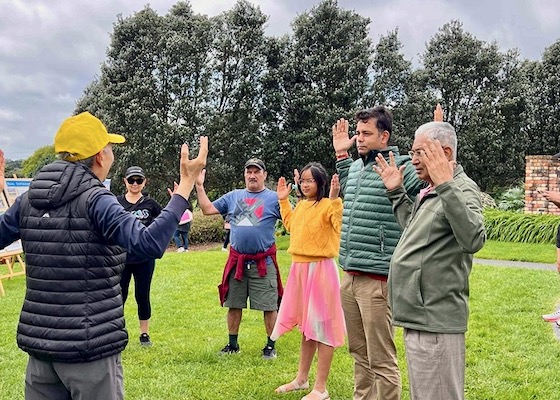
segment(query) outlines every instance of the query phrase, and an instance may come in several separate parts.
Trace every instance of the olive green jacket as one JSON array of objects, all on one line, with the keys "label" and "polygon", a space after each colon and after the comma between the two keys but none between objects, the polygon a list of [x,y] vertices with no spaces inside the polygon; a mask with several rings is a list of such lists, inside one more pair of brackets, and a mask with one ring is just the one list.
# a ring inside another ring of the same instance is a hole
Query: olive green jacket
[{"label": "olive green jacket", "polygon": [[467,331],[469,286],[469,276],[472,267],[473,255],[483,247],[486,239],[479,188],[465,173],[460,165],[454,169],[453,180],[440,185],[420,199],[414,202],[407,196],[402,187],[388,192],[388,197],[392,202],[395,214],[399,223],[403,228],[403,233],[392,257],[388,284],[391,309],[394,325],[421,331],[441,333],[463,333]]}]

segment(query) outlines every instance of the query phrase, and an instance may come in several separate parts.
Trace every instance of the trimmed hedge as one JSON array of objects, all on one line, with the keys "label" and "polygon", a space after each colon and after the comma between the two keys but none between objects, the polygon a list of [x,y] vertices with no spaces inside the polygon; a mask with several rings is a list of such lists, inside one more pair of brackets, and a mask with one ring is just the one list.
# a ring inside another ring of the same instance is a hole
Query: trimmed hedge
[{"label": "trimmed hedge", "polygon": [[[537,243],[542,243],[555,244],[557,231],[560,224],[560,216],[545,214],[529,214],[493,209],[484,209],[484,222],[488,239],[506,242]],[[224,221],[220,215],[204,216],[200,210],[195,210],[193,223],[189,235],[189,242],[193,244],[199,244],[221,242],[225,232],[223,226]],[[281,236],[284,234],[282,226],[280,222],[277,227],[277,236]],[[284,240],[289,241],[289,236]]]},{"label": "trimmed hedge", "polygon": [[555,244],[558,227],[560,224],[560,216],[545,214],[526,214],[517,212],[494,210],[496,209],[484,209],[484,221],[488,239],[506,242],[537,243],[542,243]]},{"label": "trimmed hedge", "polygon": [[201,244],[208,243],[223,242],[225,230],[224,229],[224,220],[221,215],[215,215],[205,216],[200,209],[193,211],[193,220],[189,234],[189,243],[194,244]]}]

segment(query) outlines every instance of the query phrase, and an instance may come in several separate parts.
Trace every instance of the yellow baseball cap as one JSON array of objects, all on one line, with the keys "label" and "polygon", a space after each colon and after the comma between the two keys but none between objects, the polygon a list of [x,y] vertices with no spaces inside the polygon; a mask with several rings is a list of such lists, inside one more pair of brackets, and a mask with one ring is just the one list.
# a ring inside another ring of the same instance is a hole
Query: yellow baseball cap
[{"label": "yellow baseball cap", "polygon": [[82,112],[63,121],[55,137],[54,144],[55,154],[66,152],[72,154],[72,157],[65,158],[70,161],[82,160],[90,157],[96,154],[104,148],[107,144],[112,143],[116,144],[125,142],[124,136],[117,134],[112,134],[108,133],[106,128],[100,120],[88,112]]}]

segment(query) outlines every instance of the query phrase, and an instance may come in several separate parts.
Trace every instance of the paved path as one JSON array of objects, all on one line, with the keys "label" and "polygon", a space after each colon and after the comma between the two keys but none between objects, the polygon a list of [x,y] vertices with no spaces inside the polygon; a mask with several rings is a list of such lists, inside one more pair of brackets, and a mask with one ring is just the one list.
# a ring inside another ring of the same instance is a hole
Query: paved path
[{"label": "paved path", "polygon": [[495,266],[502,267],[516,267],[521,268],[540,269],[556,271],[556,264],[550,264],[527,262],[515,261],[497,260],[481,259],[475,258],[473,263],[479,264]]}]

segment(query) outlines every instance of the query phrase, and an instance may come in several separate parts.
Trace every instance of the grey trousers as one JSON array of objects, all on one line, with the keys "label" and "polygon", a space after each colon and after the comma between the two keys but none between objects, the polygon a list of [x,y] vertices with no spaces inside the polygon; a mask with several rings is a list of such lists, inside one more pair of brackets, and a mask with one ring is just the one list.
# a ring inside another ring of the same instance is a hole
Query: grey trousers
[{"label": "grey trousers", "polygon": [[84,363],[72,363],[50,362],[38,360],[30,356],[28,361],[25,382],[25,400],[124,400],[123,371],[121,361],[121,353],[98,360]]},{"label": "grey trousers", "polygon": [[404,329],[404,339],[410,389],[411,400],[464,400],[465,373],[465,334],[450,334],[434,333]]}]

